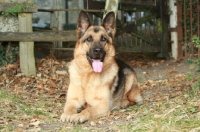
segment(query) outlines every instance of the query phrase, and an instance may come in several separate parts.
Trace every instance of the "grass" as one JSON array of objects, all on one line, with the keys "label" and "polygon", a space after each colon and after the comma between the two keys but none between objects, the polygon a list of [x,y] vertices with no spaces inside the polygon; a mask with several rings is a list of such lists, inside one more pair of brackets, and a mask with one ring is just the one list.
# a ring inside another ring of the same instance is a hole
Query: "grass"
[{"label": "grass", "polygon": [[[6,113],[6,111],[2,111],[1,115],[4,116],[5,116],[9,117],[14,118],[14,115],[13,117],[9,115],[15,114],[15,112],[15,110],[18,111],[19,114],[24,115],[28,115],[26,116],[33,115],[45,115],[47,114],[41,111],[42,110],[37,110],[37,108],[31,108],[31,106],[27,104],[27,101],[22,98],[22,97],[14,95],[15,94],[9,94],[8,92],[4,91],[1,90],[0,93],[0,103],[5,106],[4,108],[6,109],[9,108],[7,109],[11,108]],[[12,107],[12,110],[14,111],[11,111],[11,109]],[[11,106],[9,107],[6,106]],[[13,114],[12,112],[13,112],[14,112]]]},{"label": "grass", "polygon": [[5,127],[1,126],[0,126],[0,131]]},{"label": "grass", "polygon": [[12,94],[7,91],[0,89],[0,115],[2,122],[4,122],[5,123],[1,126],[0,124],[0,130],[7,131],[13,131],[16,129],[16,125],[25,122],[31,122],[29,121],[35,118],[33,117],[38,117],[43,116],[47,118],[50,114],[47,112],[37,107],[41,105],[38,105],[42,99],[39,102],[29,103],[30,100],[23,99],[22,97]]},{"label": "grass", "polygon": [[[121,132],[172,132],[176,131],[183,132],[193,131],[196,132],[200,131],[200,109],[198,105],[197,107],[197,103],[200,102],[200,97],[193,96],[193,98],[192,99],[189,95],[186,99],[184,96],[185,92],[183,95],[167,101],[165,102],[160,103],[160,105],[153,108],[149,109],[149,107],[144,105],[140,107],[142,111],[145,111],[144,114],[139,115],[135,117],[134,118],[134,122],[129,124],[121,125],[118,127]],[[137,110],[138,108],[134,109]]]},{"label": "grass", "polygon": [[[131,119],[124,121],[119,118],[117,123],[111,124],[106,123],[101,126],[90,126],[90,122],[85,124],[79,125],[62,125],[57,128],[60,131],[64,131],[68,130],[74,132],[79,132],[100,131],[109,130],[123,132],[176,132],[196,132],[200,131],[200,95],[199,97],[200,92],[199,85],[194,85],[194,87],[187,90],[179,96],[168,100],[157,102],[153,105],[144,104],[140,106],[136,106],[128,107],[125,112],[127,116],[131,114]],[[61,103],[61,106],[54,106],[52,101],[48,99],[43,95],[39,96],[38,101],[32,100],[27,100],[22,97],[12,94],[4,90],[0,89],[0,121],[4,120],[9,123],[2,125],[0,123],[0,131],[15,131],[17,124],[29,122],[36,117],[39,117],[40,120],[49,124],[58,122],[58,117],[55,118],[51,115],[58,109],[62,109],[65,103]],[[120,110],[114,112],[120,113]],[[54,107],[58,107],[57,109]],[[60,114],[58,111],[58,115]]]}]

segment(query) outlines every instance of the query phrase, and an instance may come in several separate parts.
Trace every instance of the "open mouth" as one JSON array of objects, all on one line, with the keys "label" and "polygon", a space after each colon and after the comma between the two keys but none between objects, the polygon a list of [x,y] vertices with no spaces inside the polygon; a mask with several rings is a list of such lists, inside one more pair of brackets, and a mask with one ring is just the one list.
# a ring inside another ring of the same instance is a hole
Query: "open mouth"
[{"label": "open mouth", "polygon": [[88,56],[87,57],[87,58],[89,62],[92,67],[94,72],[98,73],[102,72],[103,66],[103,62],[99,59],[93,59]]}]

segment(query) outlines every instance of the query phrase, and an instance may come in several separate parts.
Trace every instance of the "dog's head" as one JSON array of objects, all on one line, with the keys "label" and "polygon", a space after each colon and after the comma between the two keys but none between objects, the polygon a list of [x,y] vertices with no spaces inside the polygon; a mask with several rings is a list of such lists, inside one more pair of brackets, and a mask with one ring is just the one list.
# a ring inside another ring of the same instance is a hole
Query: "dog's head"
[{"label": "dog's head", "polygon": [[111,56],[109,57],[114,57],[115,53],[114,47],[113,44],[113,40],[115,33],[115,13],[113,12],[108,12],[104,19],[101,26],[94,26],[89,16],[86,12],[82,11],[81,11],[78,18],[77,25],[77,29],[76,29],[78,40],[76,47],[79,46],[79,48],[81,47],[83,51],[82,53],[84,52],[88,62],[92,67],[94,72],[101,72],[103,68],[103,66],[105,62],[105,58]]}]

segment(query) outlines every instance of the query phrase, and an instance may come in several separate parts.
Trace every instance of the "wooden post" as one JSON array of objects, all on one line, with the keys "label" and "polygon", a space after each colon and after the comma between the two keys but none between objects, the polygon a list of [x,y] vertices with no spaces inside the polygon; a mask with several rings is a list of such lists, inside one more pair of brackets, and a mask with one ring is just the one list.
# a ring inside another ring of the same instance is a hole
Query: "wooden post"
[{"label": "wooden post", "polygon": [[118,6],[119,0],[106,0],[105,9],[105,10],[104,14],[103,19],[108,12],[113,11],[115,12],[115,17],[116,15],[118,10]]},{"label": "wooden post", "polygon": [[[65,20],[65,15],[63,13],[65,12],[58,11],[60,12],[55,12],[51,14],[51,22],[50,27],[54,30],[61,30],[63,29],[63,25]],[[53,0],[52,3],[52,9],[61,9],[65,8],[64,0]],[[54,48],[62,48],[62,42],[54,42]],[[55,52],[55,51],[53,52],[57,55],[55,56],[60,56],[60,52]]]},{"label": "wooden post", "polygon": [[[193,24],[192,23],[194,22],[192,22],[194,18],[193,17],[192,13],[193,11],[192,10],[193,6],[192,8],[193,3],[192,0],[190,0],[190,38],[194,37],[193,36]],[[194,43],[191,43],[191,53],[190,53],[193,58],[194,56]],[[192,39],[188,40],[191,41],[191,40]]]},{"label": "wooden post", "polygon": [[[198,23],[200,22],[200,14],[199,16],[200,8],[200,3],[199,5],[200,2],[198,0],[197,3],[197,23]],[[200,37],[200,27],[199,23],[198,25],[197,28],[198,26],[197,33],[198,37]],[[198,56],[200,59],[200,48],[198,48]]]},{"label": "wooden post", "polygon": [[183,7],[183,11],[184,9],[183,14],[184,19],[183,17],[184,25],[184,44],[185,48],[184,51],[185,53],[184,54],[185,56],[183,57],[188,57],[187,47],[188,49],[187,44],[188,44],[187,35],[187,22],[186,17],[187,13],[186,6],[186,0],[184,0],[183,4],[184,2]]},{"label": "wooden post", "polygon": [[[34,42],[20,42],[20,68],[23,73],[28,76],[31,75],[36,75],[35,61],[34,54]],[[18,15],[19,25],[19,32],[32,32],[32,13],[23,13],[23,15]],[[27,0],[27,2],[32,2],[32,0]]]},{"label": "wooden post", "polygon": [[169,24],[168,19],[169,21],[168,17],[167,12],[166,14],[168,8],[166,7],[168,7],[167,2],[166,0],[159,0],[160,4],[161,16],[161,23],[162,29],[161,44],[161,53],[156,56],[163,58],[161,57],[167,58],[169,57],[168,52],[168,36],[169,38],[168,33],[168,22]]},{"label": "wooden post", "polygon": [[170,15],[170,20],[171,36],[171,41],[173,42],[171,46],[172,50],[171,48],[172,52],[172,56],[174,59],[178,59],[178,44],[177,29],[177,6],[175,5],[175,1],[173,0],[169,0],[169,4],[170,8],[172,11],[172,13]]},{"label": "wooden post", "polygon": [[182,17],[182,12],[183,14],[182,9],[181,1],[178,0],[177,3],[177,20],[178,18],[177,22],[177,26],[178,40],[178,59],[183,58],[183,53],[181,41],[183,41],[183,28],[181,22],[183,18]]}]

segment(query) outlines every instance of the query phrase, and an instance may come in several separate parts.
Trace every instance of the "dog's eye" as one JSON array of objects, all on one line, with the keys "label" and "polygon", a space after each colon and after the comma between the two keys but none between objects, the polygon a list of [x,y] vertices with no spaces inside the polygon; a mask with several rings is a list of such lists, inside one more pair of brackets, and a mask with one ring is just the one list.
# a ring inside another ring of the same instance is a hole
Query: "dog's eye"
[{"label": "dog's eye", "polygon": [[90,36],[84,41],[92,42],[93,40],[92,36]]},{"label": "dog's eye", "polygon": [[104,42],[108,40],[103,36],[101,36],[100,41]]}]

